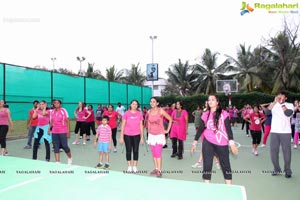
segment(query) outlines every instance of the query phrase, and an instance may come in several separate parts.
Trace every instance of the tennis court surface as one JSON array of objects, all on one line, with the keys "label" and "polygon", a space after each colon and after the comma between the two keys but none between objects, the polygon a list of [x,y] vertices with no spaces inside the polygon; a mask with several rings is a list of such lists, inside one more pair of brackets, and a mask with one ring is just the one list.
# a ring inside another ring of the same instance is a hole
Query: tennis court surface
[{"label": "tennis court surface", "polygon": [[45,200],[76,199],[149,199],[192,199],[196,198],[215,200],[213,199],[232,200],[247,200],[246,193],[244,186],[230,186],[222,184],[207,184],[200,182],[176,180],[161,178],[142,176],[134,174],[130,174],[109,170],[110,171],[93,168],[74,165],[58,164],[57,163],[6,156],[0,156],[0,199],[7,199],[11,200],[20,199],[41,199]]}]

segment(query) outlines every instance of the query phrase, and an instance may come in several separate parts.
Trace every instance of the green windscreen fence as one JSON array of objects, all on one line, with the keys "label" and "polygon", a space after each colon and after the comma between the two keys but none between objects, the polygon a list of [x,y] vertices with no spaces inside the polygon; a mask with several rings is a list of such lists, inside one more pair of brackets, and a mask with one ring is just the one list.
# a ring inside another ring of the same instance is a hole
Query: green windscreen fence
[{"label": "green windscreen fence", "polygon": [[32,102],[35,100],[51,102],[52,99],[59,99],[63,102],[63,107],[67,109],[71,118],[74,118],[74,113],[79,101],[84,102],[88,105],[92,105],[96,111],[98,104],[106,105],[111,104],[115,106],[119,102],[127,108],[132,99],[137,99],[141,105],[145,105],[149,108],[149,102],[152,92],[152,88],[131,85],[114,82],[109,82],[105,80],[101,80],[77,76],[73,76],[42,70],[23,67],[2,63],[0,63],[0,99],[5,99],[10,108],[13,120],[27,120],[28,112],[32,107]]}]

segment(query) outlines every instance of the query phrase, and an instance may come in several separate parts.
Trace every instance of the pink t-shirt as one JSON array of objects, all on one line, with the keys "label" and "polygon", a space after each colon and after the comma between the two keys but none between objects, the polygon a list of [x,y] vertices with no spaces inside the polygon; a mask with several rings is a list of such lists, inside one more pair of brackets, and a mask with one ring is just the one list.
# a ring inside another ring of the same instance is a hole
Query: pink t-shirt
[{"label": "pink t-shirt", "polygon": [[141,112],[137,111],[134,113],[133,113],[129,110],[125,112],[123,116],[123,120],[127,121],[126,122],[124,129],[124,135],[133,136],[141,134],[140,124],[143,120],[143,117]]},{"label": "pink t-shirt", "polygon": [[109,121],[108,124],[111,128],[112,129],[117,128],[117,120],[118,114],[117,112],[113,110],[112,112],[106,111],[104,111],[103,116],[105,116],[105,115],[109,117]]},{"label": "pink t-shirt", "polygon": [[262,127],[261,126],[261,121],[264,117],[264,114],[263,113],[257,114],[259,113],[255,114],[257,113],[251,113],[249,116],[251,123],[249,128],[251,129],[249,130],[257,131],[261,131]]},{"label": "pink t-shirt", "polygon": [[38,124],[36,125],[41,126],[43,126],[49,124],[50,118],[50,110],[46,110],[47,115],[46,113],[46,115],[42,115],[42,110],[38,110],[37,112],[38,116]]},{"label": "pink t-shirt", "polygon": [[148,121],[149,123],[148,132],[154,135],[164,134],[163,117],[161,114],[161,108],[159,108],[156,114],[151,114],[151,110],[149,110],[148,115]]},{"label": "pink t-shirt", "polygon": [[8,125],[8,110],[9,109],[5,108],[1,111],[0,112],[0,125]]},{"label": "pink t-shirt", "polygon": [[[228,145],[228,137],[225,125],[225,119],[229,117],[229,113],[224,110],[223,109],[219,119],[218,128],[215,127],[213,119],[213,113],[210,113],[210,115],[209,115],[209,111],[204,112],[201,118],[205,122],[206,126],[206,128],[203,133],[203,134],[207,141],[208,141],[213,144],[219,145],[220,146],[224,146]],[[208,114],[209,116],[209,118],[207,120]]]},{"label": "pink t-shirt", "polygon": [[99,125],[96,132],[98,136],[98,142],[110,142],[111,135],[112,133],[111,129],[109,125],[101,125],[103,124]]},{"label": "pink t-shirt", "polygon": [[63,108],[58,109],[60,110],[55,110],[55,109],[51,111],[51,115],[52,127],[52,134],[63,134],[68,132],[67,122],[66,124],[66,122],[69,117],[68,112]]},{"label": "pink t-shirt", "polygon": [[80,122],[84,122],[87,120],[83,118],[86,116],[87,116],[87,111],[85,108],[80,111],[78,110],[75,111],[77,115],[77,117],[76,121]]},{"label": "pink t-shirt", "polygon": [[94,122],[95,121],[94,110],[90,110],[88,111],[92,113],[91,114],[86,120],[86,122]]}]

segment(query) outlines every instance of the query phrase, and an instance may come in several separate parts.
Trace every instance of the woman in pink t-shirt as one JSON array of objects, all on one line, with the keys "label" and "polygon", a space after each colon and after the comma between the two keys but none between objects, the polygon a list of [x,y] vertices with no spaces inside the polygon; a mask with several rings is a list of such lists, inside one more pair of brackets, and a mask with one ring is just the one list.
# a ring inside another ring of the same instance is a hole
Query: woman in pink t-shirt
[{"label": "woman in pink t-shirt", "polygon": [[[172,147],[173,149],[171,157],[173,158],[174,157],[178,156],[178,159],[182,159],[183,157],[183,141],[187,140],[186,139],[186,136],[188,132],[187,130],[188,128],[188,112],[181,107],[183,107],[181,102],[177,100],[176,105],[176,110],[173,111],[171,115],[173,123],[170,134],[170,137],[172,141]],[[177,146],[177,142],[178,140],[178,144]]]},{"label": "woman in pink t-shirt", "polygon": [[33,159],[36,160],[39,146],[44,142],[45,142],[46,156],[45,158],[48,163],[50,160],[50,143],[52,143],[52,137],[49,131],[49,133],[48,133],[50,118],[50,110],[47,110],[47,105],[46,101],[42,100],[38,105],[36,109],[34,109],[33,118],[38,118],[38,123],[34,133],[34,137],[33,154]]},{"label": "woman in pink t-shirt", "polygon": [[227,184],[232,184],[232,175],[229,157],[229,150],[228,145],[231,149],[232,153],[236,155],[238,152],[233,140],[233,135],[229,118],[229,114],[224,110],[222,108],[216,95],[210,95],[208,99],[208,110],[202,115],[200,125],[191,148],[192,154],[196,149],[197,142],[201,135],[204,135],[202,146],[203,160],[203,176],[204,182],[209,183],[211,179],[213,161],[214,155],[218,155],[226,185]]},{"label": "woman in pink t-shirt", "polygon": [[[153,96],[150,100],[150,104],[151,108],[148,112],[148,133],[149,131],[148,138],[148,144],[149,144],[152,151],[153,161],[154,159],[155,169],[149,174],[154,175],[158,176],[156,177],[160,177],[162,176],[161,172],[162,164],[162,149],[163,147],[166,143],[165,134],[169,132],[172,124],[172,119],[163,109],[158,107],[159,103],[157,98]],[[164,129],[163,122],[163,117],[167,118],[169,122],[167,129]]]},{"label": "woman in pink t-shirt", "polygon": [[261,141],[262,131],[262,124],[266,119],[265,115],[259,111],[259,107],[258,105],[254,105],[253,108],[253,113],[250,113],[245,116],[244,119],[246,121],[250,124],[250,131],[252,139],[252,144],[253,148],[252,149],[252,153],[256,156],[258,156],[258,153],[257,148]]},{"label": "woman in pink t-shirt", "polygon": [[9,130],[9,124],[10,126],[10,131],[12,131],[14,130],[13,123],[11,118],[10,111],[9,109],[5,107],[5,102],[4,100],[0,100],[0,139],[1,151],[1,155],[7,155],[6,142],[6,137]]},{"label": "woman in pink t-shirt", "polygon": [[[137,171],[137,167],[139,152],[139,142],[143,143],[144,142],[144,138],[143,115],[140,111],[138,111],[139,106],[139,102],[136,100],[132,100],[130,104],[129,110],[125,112],[122,118],[121,132],[120,139],[120,144],[123,144],[125,141],[126,153],[126,158],[128,166],[127,172],[132,172],[136,173]],[[132,162],[131,155],[133,152],[133,160]]]},{"label": "woman in pink t-shirt", "polygon": [[104,111],[103,115],[101,116],[107,116],[109,117],[109,121],[108,124],[111,128],[112,132],[112,138],[114,147],[113,152],[116,153],[117,151],[117,142],[116,138],[117,132],[117,119],[122,117],[119,113],[114,110],[114,106],[111,104],[109,105],[108,106],[108,110]]},{"label": "woman in pink t-shirt", "polygon": [[64,148],[63,149],[67,155],[68,159],[68,164],[72,164],[72,157],[70,147],[69,149],[67,138],[70,138],[70,125],[68,112],[63,108],[61,106],[61,101],[59,100],[55,100],[54,103],[54,108],[51,112],[50,117],[50,126],[48,131],[49,133],[51,128],[52,132],[52,140],[54,148],[55,158],[56,162],[60,163],[60,148]]},{"label": "woman in pink t-shirt", "polygon": [[87,141],[91,140],[90,139],[90,133],[91,129],[94,136],[96,135],[95,124],[95,117],[93,107],[92,105],[88,105],[88,110],[90,113],[89,117],[86,120],[87,125],[86,129],[87,133]]}]

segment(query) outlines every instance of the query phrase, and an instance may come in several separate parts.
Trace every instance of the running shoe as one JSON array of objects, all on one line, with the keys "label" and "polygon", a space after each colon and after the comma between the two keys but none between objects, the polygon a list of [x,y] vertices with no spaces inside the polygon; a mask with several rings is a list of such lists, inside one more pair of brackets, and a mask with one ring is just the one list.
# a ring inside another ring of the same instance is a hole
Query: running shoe
[{"label": "running shoe", "polygon": [[68,165],[72,165],[72,158],[68,158],[68,162],[67,160]]},{"label": "running shoe", "polygon": [[75,145],[79,145],[81,143],[79,141],[75,141],[71,144]]},{"label": "running shoe", "polygon": [[127,171],[129,173],[131,173],[133,170],[132,166],[128,166]]},{"label": "running shoe", "polygon": [[136,171],[138,171],[136,166],[133,166],[132,169],[133,172],[136,173],[138,172]]},{"label": "running shoe", "polygon": [[201,168],[202,167],[202,163],[201,162],[197,162],[191,166],[193,167],[191,168]]}]

